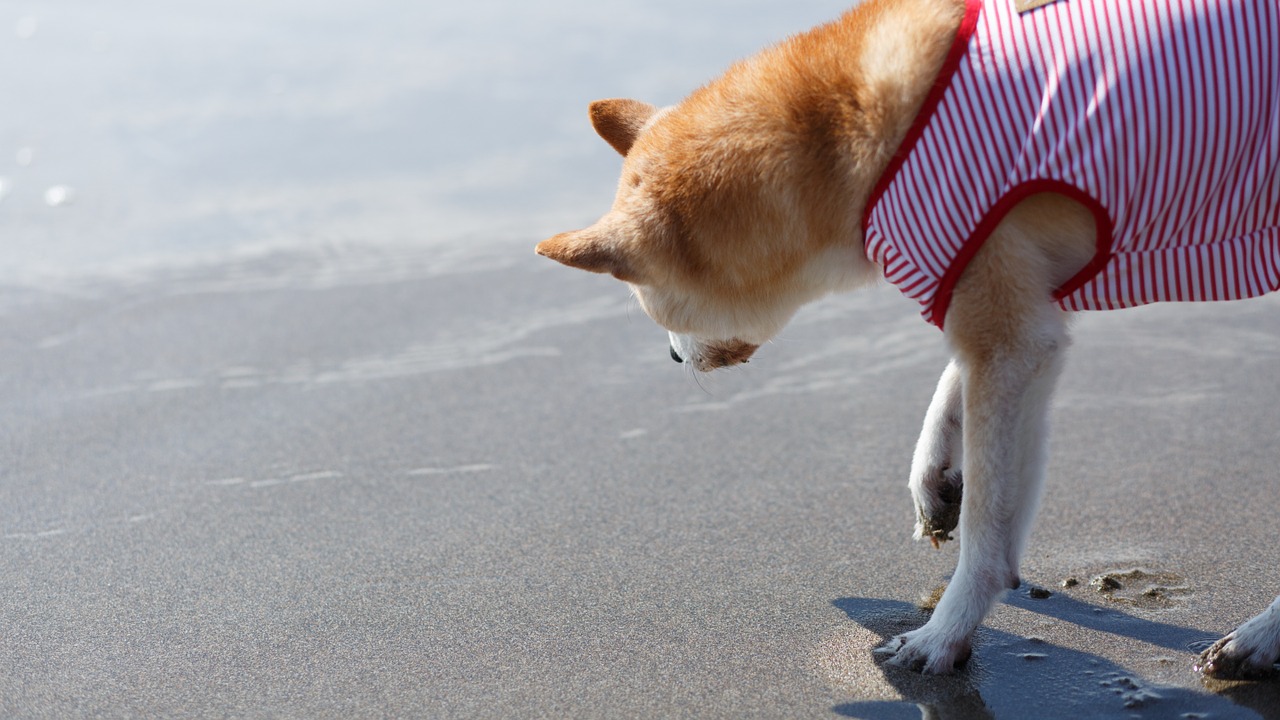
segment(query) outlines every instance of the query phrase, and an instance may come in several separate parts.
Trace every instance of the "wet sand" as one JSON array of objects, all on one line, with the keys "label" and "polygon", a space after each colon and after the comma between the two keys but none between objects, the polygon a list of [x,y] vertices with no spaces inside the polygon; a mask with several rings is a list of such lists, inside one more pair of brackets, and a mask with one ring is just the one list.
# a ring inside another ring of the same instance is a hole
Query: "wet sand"
[{"label": "wet sand", "polygon": [[[1055,439],[1046,497],[1022,572],[1026,582],[985,623],[966,672],[930,680],[876,664],[870,650],[887,636],[925,621],[916,604],[945,581],[957,553],[913,542],[906,479],[913,442],[945,355],[939,334],[890,288],[809,307],[745,368],[696,378],[668,359],[666,339],[613,280],[565,270],[532,254],[537,239],[590,222],[611,198],[618,160],[586,127],[586,102],[619,95],[671,103],[741,55],[840,12],[845,2],[591,2],[367,3],[124,0],[105,4],[34,2],[0,12],[0,98],[0,423],[0,717],[473,717],[1278,718],[1280,684],[1207,685],[1189,670],[1198,649],[1266,606],[1280,589],[1275,500],[1279,496],[1280,296],[1235,305],[1155,308],[1083,317],[1054,415]],[[1100,595],[1089,580],[1109,572],[1125,587]]]},{"label": "wet sand", "polygon": [[[1276,717],[1280,684],[1206,685],[1189,669],[1198,648],[1267,605],[1280,585],[1274,526],[1280,303],[1275,297],[1228,306],[1162,307],[1083,317],[1056,409],[1052,474],[1022,576],[1053,595],[1033,600],[1027,587],[1011,593],[982,629],[966,672],[934,680],[877,665],[870,650],[887,636],[925,620],[916,603],[946,579],[956,552],[912,542],[906,473],[917,426],[945,356],[939,338],[892,289],[838,298],[805,310],[782,337],[741,370],[694,378],[667,358],[664,338],[612,280],[560,270],[521,243],[445,270],[388,255],[281,256],[139,280],[101,280],[70,293],[8,292],[0,320],[3,474],[0,484],[0,716],[563,717]],[[1110,597],[1090,588],[1091,577],[1136,569]]]}]

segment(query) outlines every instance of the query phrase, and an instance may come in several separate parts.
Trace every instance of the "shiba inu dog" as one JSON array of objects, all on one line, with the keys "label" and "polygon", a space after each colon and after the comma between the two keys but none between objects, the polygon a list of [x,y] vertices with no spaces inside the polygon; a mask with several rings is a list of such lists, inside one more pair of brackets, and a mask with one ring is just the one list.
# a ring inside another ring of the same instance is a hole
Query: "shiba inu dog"
[{"label": "shiba inu dog", "polygon": [[[1158,301],[1236,299],[1280,289],[1280,61],[1275,54],[1280,11],[1272,0],[1229,0],[1183,11],[1158,2],[1094,0],[868,0],[840,18],[740,63],[672,108],[660,109],[636,100],[603,100],[590,105],[591,124],[625,159],[614,205],[594,226],[543,240],[536,252],[573,267],[612,275],[629,284],[645,311],[670,332],[670,354],[702,372],[747,361],[805,302],[885,278],[921,304],[926,319],[942,328],[953,355],[928,409],[909,474],[918,536],[939,545],[959,529],[961,550],[953,579],[927,623],[878,649],[893,662],[929,673],[949,673],[969,656],[973,633],[1004,590],[1019,585],[1018,569],[1045,473],[1047,410],[1068,343],[1067,318],[1072,311],[1123,307]],[[1280,652],[1280,600],[1204,653],[1199,666],[1209,675],[1241,677],[1271,672]]]}]

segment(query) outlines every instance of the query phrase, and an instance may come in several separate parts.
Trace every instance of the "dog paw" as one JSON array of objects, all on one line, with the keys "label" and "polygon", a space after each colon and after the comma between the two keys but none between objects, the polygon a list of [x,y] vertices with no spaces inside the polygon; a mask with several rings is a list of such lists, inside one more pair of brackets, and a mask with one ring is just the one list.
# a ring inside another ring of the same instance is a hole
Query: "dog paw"
[{"label": "dog paw", "polygon": [[951,533],[959,524],[963,487],[962,475],[959,469],[931,468],[919,474],[914,473],[910,484],[916,509],[915,539],[929,539],[936,549],[944,542],[953,539]]},{"label": "dog paw", "polygon": [[951,638],[926,626],[895,637],[874,651],[877,656],[888,656],[888,664],[923,673],[935,675],[950,674],[964,665],[972,654],[970,637]]},{"label": "dog paw", "polygon": [[1256,680],[1277,676],[1280,672],[1275,665],[1280,656],[1280,648],[1263,644],[1251,643],[1238,635],[1240,630],[1228,634],[1202,653],[1194,666],[1195,670],[1210,678],[1226,680]]}]

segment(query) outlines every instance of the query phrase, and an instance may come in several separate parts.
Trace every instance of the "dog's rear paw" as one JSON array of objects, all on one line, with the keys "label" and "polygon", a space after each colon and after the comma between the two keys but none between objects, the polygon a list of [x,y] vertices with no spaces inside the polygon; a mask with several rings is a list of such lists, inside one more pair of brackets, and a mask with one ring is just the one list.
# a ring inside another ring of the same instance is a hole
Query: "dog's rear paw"
[{"label": "dog's rear paw", "polygon": [[935,547],[939,547],[941,543],[953,539],[951,533],[959,524],[963,486],[961,471],[957,469],[944,469],[938,468],[927,471],[920,477],[914,477],[910,483],[916,508],[915,538],[920,539],[929,539]]},{"label": "dog's rear paw", "polygon": [[888,663],[897,666],[927,674],[950,674],[964,665],[971,655],[971,644],[968,637],[949,639],[941,633],[933,631],[927,626],[896,636],[874,651],[875,655],[888,656]]},{"label": "dog's rear paw", "polygon": [[1207,677],[1226,680],[1254,680],[1274,677],[1280,674],[1275,664],[1280,657],[1280,648],[1247,642],[1246,638],[1237,637],[1241,630],[1236,630],[1224,637],[1202,653],[1195,665],[1195,669]]}]

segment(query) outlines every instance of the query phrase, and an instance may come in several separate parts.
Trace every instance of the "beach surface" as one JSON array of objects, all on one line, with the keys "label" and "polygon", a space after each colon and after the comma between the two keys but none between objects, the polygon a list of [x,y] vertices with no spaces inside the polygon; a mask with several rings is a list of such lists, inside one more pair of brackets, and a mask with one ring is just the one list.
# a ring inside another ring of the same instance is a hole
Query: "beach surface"
[{"label": "beach surface", "polygon": [[[928,617],[920,605],[948,579],[957,549],[914,542],[906,472],[924,411],[947,356],[941,337],[896,290],[884,287],[813,304],[745,367],[697,377],[668,359],[666,338],[613,279],[567,270],[532,253],[541,237],[590,223],[608,204],[618,160],[586,127],[585,101],[630,93],[670,102],[739,55],[838,12],[836,3],[799,3],[795,9],[711,2],[684,18],[679,5],[549,3],[541,16],[491,2],[431,11],[409,2],[373,3],[361,14],[316,4],[195,3],[182,14],[133,0],[102,16],[43,6],[1,20],[0,62],[34,73],[0,75],[0,90],[25,101],[0,137],[0,459],[0,717],[433,717],[1280,718],[1280,682],[1209,683],[1191,671],[1198,651],[1268,605],[1280,589],[1277,519],[1280,297],[1218,305],[1161,306],[1082,316],[1054,409],[1050,476],[1021,577],[979,632],[970,664],[954,677],[931,678],[881,665],[871,650]],[[488,143],[497,115],[524,128]],[[724,16],[756,18],[726,30]]]}]

